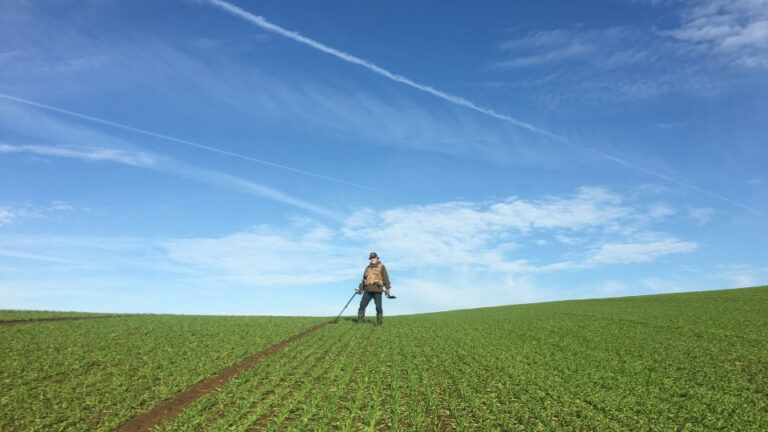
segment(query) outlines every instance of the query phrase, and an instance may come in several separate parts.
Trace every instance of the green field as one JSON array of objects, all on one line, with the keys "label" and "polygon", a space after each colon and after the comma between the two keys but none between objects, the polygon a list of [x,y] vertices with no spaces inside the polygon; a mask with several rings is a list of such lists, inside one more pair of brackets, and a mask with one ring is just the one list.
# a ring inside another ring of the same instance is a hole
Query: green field
[{"label": "green field", "polygon": [[80,312],[66,312],[44,311],[0,310],[0,322],[23,320],[48,319],[51,318],[86,318],[93,317],[110,316],[111,314],[88,313]]},{"label": "green field", "polygon": [[[768,287],[733,290],[596,300],[557,302],[385,318],[384,326],[357,325],[350,319],[325,326],[266,358],[222,387],[189,404],[179,416],[161,425],[164,431],[329,430],[730,430],[768,431]],[[270,345],[328,319],[316,318],[134,316],[130,317],[29,324],[0,328],[3,351],[0,361],[0,430],[42,430],[108,431],[206,377]]]}]

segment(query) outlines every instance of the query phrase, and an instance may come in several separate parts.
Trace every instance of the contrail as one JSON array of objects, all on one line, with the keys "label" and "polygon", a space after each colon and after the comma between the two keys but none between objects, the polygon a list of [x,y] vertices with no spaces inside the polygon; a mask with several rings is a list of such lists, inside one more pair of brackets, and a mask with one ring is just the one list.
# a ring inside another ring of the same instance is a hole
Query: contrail
[{"label": "contrail", "polygon": [[741,208],[761,215],[763,212],[759,210],[737,202],[722,195],[681,181],[661,173],[638,166],[619,158],[587,146],[580,146],[588,151],[619,164],[638,171],[648,174],[677,185],[686,188],[702,193],[711,197]]},{"label": "contrail", "polygon": [[181,162],[170,159],[156,159],[149,155],[141,153],[133,154],[114,149],[75,147],[67,147],[43,145],[9,145],[0,141],[0,153],[32,153],[58,157],[94,161],[108,161],[140,168],[151,169],[162,173],[175,175],[193,180],[263,197],[307,210],[338,221],[344,221],[341,216],[328,209],[321,206],[314,205],[270,187],[234,176],[210,170],[200,168]]},{"label": "contrail", "polygon": [[654,171],[637,166],[604,152],[576,142],[557,134],[537,127],[507,115],[501,114],[489,108],[480,106],[462,97],[450,94],[425,84],[421,84],[401,75],[396,74],[369,61],[355,56],[301,35],[297,32],[288,30],[269,22],[262,17],[253,14],[237,6],[223,0],[206,0],[211,4],[271,32],[278,34],[339,58],[347,62],[361,66],[375,73],[397,82],[430,94],[454,104],[468,108],[494,118],[508,122],[517,126],[564,143],[574,145],[614,162],[645,173],[658,178],[705,194],[712,197],[747,210],[762,214],[762,212],[758,210],[734,201],[722,195],[691,185]]},{"label": "contrail", "polygon": [[142,129],[95,117],[22,98],[2,93],[0,93],[0,98],[46,110],[68,115],[89,121],[125,130],[152,137],[174,142],[204,150],[229,156],[296,173],[367,190],[392,195],[391,193],[367,186],[291,167],[210,146]]},{"label": "contrail", "polygon": [[350,63],[356,64],[366,68],[389,79],[409,86],[428,93],[457,105],[465,107],[495,118],[506,121],[528,130],[556,139],[563,140],[560,136],[545,130],[537,128],[532,125],[503,114],[498,113],[491,109],[479,106],[461,97],[444,92],[427,85],[421,84],[401,75],[396,74],[368,61],[328,46],[304,36],[294,31],[290,31],[266,21],[263,17],[257,16],[243,9],[222,0],[209,0],[210,3],[263,28],[299,42],[326,53],[330,54]]}]

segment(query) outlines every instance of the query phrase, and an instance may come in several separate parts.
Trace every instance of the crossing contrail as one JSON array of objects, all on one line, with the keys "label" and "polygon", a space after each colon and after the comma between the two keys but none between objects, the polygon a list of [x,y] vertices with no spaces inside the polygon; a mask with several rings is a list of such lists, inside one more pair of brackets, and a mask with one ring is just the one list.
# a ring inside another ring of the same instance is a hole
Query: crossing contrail
[{"label": "crossing contrail", "polygon": [[275,33],[336,57],[350,63],[358,65],[389,79],[435,96],[456,105],[462,106],[483,114],[512,124],[535,133],[551,138],[564,143],[580,147],[592,153],[611,161],[675,184],[707,195],[722,201],[762,215],[761,211],[739,203],[721,195],[636,165],[594,148],[575,142],[570,139],[485,107],[480,106],[462,97],[439,90],[431,86],[419,83],[401,75],[394,73],[371,62],[304,36],[298,33],[268,22],[265,18],[258,16],[224,0],[206,0],[211,4],[229,13],[241,18],[266,30]]},{"label": "crossing contrail", "polygon": [[138,128],[65,109],[6,94],[0,92],[0,98],[22,104],[75,117],[92,122],[117,128],[148,136],[181,144],[197,148],[203,150],[237,158],[280,169],[345,185],[380,193],[391,194],[381,190],[367,186],[324,175],[287,166],[218,148],[171,136]]}]

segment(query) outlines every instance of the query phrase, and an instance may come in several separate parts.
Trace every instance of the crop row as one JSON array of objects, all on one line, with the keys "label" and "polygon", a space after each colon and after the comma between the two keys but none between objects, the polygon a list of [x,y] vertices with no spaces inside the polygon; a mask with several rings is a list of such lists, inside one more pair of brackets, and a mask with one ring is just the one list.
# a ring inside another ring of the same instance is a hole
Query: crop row
[{"label": "crop row", "polygon": [[[328,430],[356,431],[529,430],[768,430],[768,317],[768,288],[717,292],[539,304],[386,318],[384,326],[358,325],[351,319],[325,326],[264,359],[220,388],[191,403],[178,417],[160,426],[165,431]],[[0,343],[4,350],[0,362],[0,430],[110,430],[191,385],[260,350],[323,321],[315,318],[266,318],[137,316],[104,320],[67,321],[0,328]]]},{"label": "crop row", "polygon": [[768,361],[768,345],[761,331],[765,325],[764,307],[768,305],[768,289],[751,296],[755,291],[546,304],[388,318],[384,326],[356,325],[349,320],[319,330],[254,367],[221,389],[190,405],[179,417],[163,426],[166,431],[219,430],[369,430],[768,430]]},{"label": "crop row", "polygon": [[3,348],[0,364],[0,430],[5,431],[108,431],[201,380],[249,356],[320,322],[317,318],[152,316],[134,316],[119,318],[49,322],[0,328],[0,344]]},{"label": "crop row", "polygon": [[34,320],[56,318],[72,318],[95,317],[102,317],[111,316],[111,314],[88,313],[78,312],[66,312],[44,311],[32,311],[0,310],[0,322],[23,320]]}]

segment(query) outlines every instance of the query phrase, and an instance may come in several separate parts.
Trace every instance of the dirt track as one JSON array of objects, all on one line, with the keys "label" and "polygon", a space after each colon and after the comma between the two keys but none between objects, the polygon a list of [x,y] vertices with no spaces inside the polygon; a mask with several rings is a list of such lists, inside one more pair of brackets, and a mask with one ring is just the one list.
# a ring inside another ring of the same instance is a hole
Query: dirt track
[{"label": "dirt track", "polygon": [[280,342],[222,371],[218,374],[197,383],[180,393],[158,405],[146,413],[140,414],[112,431],[115,432],[131,432],[150,431],[164,421],[174,418],[181,413],[187,405],[222,386],[238,375],[253,367],[257,363],[263,359],[279,351],[286,346],[295,341],[302,338],[328,324],[326,321]]}]

